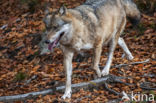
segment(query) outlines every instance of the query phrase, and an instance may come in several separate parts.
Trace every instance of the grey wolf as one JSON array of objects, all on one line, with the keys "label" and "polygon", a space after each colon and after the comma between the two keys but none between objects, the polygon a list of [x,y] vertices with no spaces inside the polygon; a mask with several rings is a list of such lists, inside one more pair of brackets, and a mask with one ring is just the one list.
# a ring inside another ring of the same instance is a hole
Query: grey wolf
[{"label": "grey wolf", "polygon": [[[48,12],[48,9],[45,13],[44,22],[45,23],[46,31],[43,36],[40,44],[41,50],[41,54],[43,54],[49,51],[53,51],[53,48],[57,47],[59,45],[62,51],[64,56],[64,61],[63,61],[65,72],[66,70],[66,87],[64,95],[62,97],[63,99],[72,97],[71,96],[71,91],[72,93],[71,87],[72,65],[72,59],[75,52],[79,52],[82,50],[86,50],[93,49],[94,54],[92,59],[93,63],[92,67],[95,71],[97,73],[98,77],[104,76],[109,74],[109,70],[111,66],[114,51],[117,44],[121,47],[127,56],[128,59],[132,60],[134,58],[133,57],[126,44],[123,39],[120,36],[125,27],[127,18],[128,18],[133,22],[131,23],[136,23],[140,18],[140,13],[135,3],[130,0],[87,0],[85,3],[75,8],[71,9],[67,9],[67,8],[63,6],[58,10],[52,12],[52,13]],[[105,45],[109,45],[109,52],[105,67],[101,72],[98,65],[99,64],[102,48]]]}]

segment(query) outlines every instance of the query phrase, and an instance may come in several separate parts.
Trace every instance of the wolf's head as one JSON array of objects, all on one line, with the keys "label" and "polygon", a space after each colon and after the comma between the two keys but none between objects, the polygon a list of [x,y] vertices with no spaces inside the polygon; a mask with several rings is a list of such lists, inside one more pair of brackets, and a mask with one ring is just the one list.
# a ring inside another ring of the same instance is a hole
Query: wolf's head
[{"label": "wolf's head", "polygon": [[47,52],[51,51],[57,46],[58,46],[61,41],[67,41],[71,35],[72,29],[72,25],[70,20],[68,18],[67,20],[67,15],[68,11],[66,7],[62,6],[60,9],[52,13],[50,13],[46,10],[45,16],[43,20],[45,24],[46,29],[43,35],[42,40],[40,44],[41,54],[43,54]]}]

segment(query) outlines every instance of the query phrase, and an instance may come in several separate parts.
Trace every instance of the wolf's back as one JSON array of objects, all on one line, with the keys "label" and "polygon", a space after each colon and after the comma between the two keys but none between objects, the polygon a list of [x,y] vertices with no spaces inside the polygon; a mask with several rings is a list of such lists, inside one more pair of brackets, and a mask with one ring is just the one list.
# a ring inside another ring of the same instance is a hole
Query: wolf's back
[{"label": "wolf's back", "polygon": [[134,25],[138,24],[140,20],[141,16],[140,12],[137,7],[135,3],[131,0],[121,0],[122,5],[123,5],[127,16],[131,23]]},{"label": "wolf's back", "polygon": [[135,25],[140,21],[140,16],[141,18],[140,13],[140,12],[137,7],[135,3],[131,0],[86,0],[86,2],[84,3],[92,5],[94,4],[103,3],[105,4],[107,2],[113,1],[111,2],[116,1],[121,1],[122,4],[125,10],[127,16],[131,23]]}]

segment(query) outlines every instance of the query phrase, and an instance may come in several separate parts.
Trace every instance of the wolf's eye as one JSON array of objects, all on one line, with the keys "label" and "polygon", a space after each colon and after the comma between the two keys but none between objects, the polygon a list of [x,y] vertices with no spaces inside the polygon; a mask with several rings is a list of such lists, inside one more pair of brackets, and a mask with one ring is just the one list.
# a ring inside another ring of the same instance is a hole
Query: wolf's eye
[{"label": "wolf's eye", "polygon": [[58,27],[57,26],[53,26],[53,29],[57,29]]}]

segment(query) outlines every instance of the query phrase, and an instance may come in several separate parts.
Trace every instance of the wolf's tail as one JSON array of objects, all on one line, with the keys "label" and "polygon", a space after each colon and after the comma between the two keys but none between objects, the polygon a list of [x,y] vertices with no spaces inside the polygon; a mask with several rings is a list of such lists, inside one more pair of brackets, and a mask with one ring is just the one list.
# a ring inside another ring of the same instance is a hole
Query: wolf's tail
[{"label": "wolf's tail", "polygon": [[127,16],[131,23],[134,25],[138,24],[140,20],[141,16],[140,12],[137,7],[135,3],[131,0],[121,0],[121,1],[123,5]]}]

